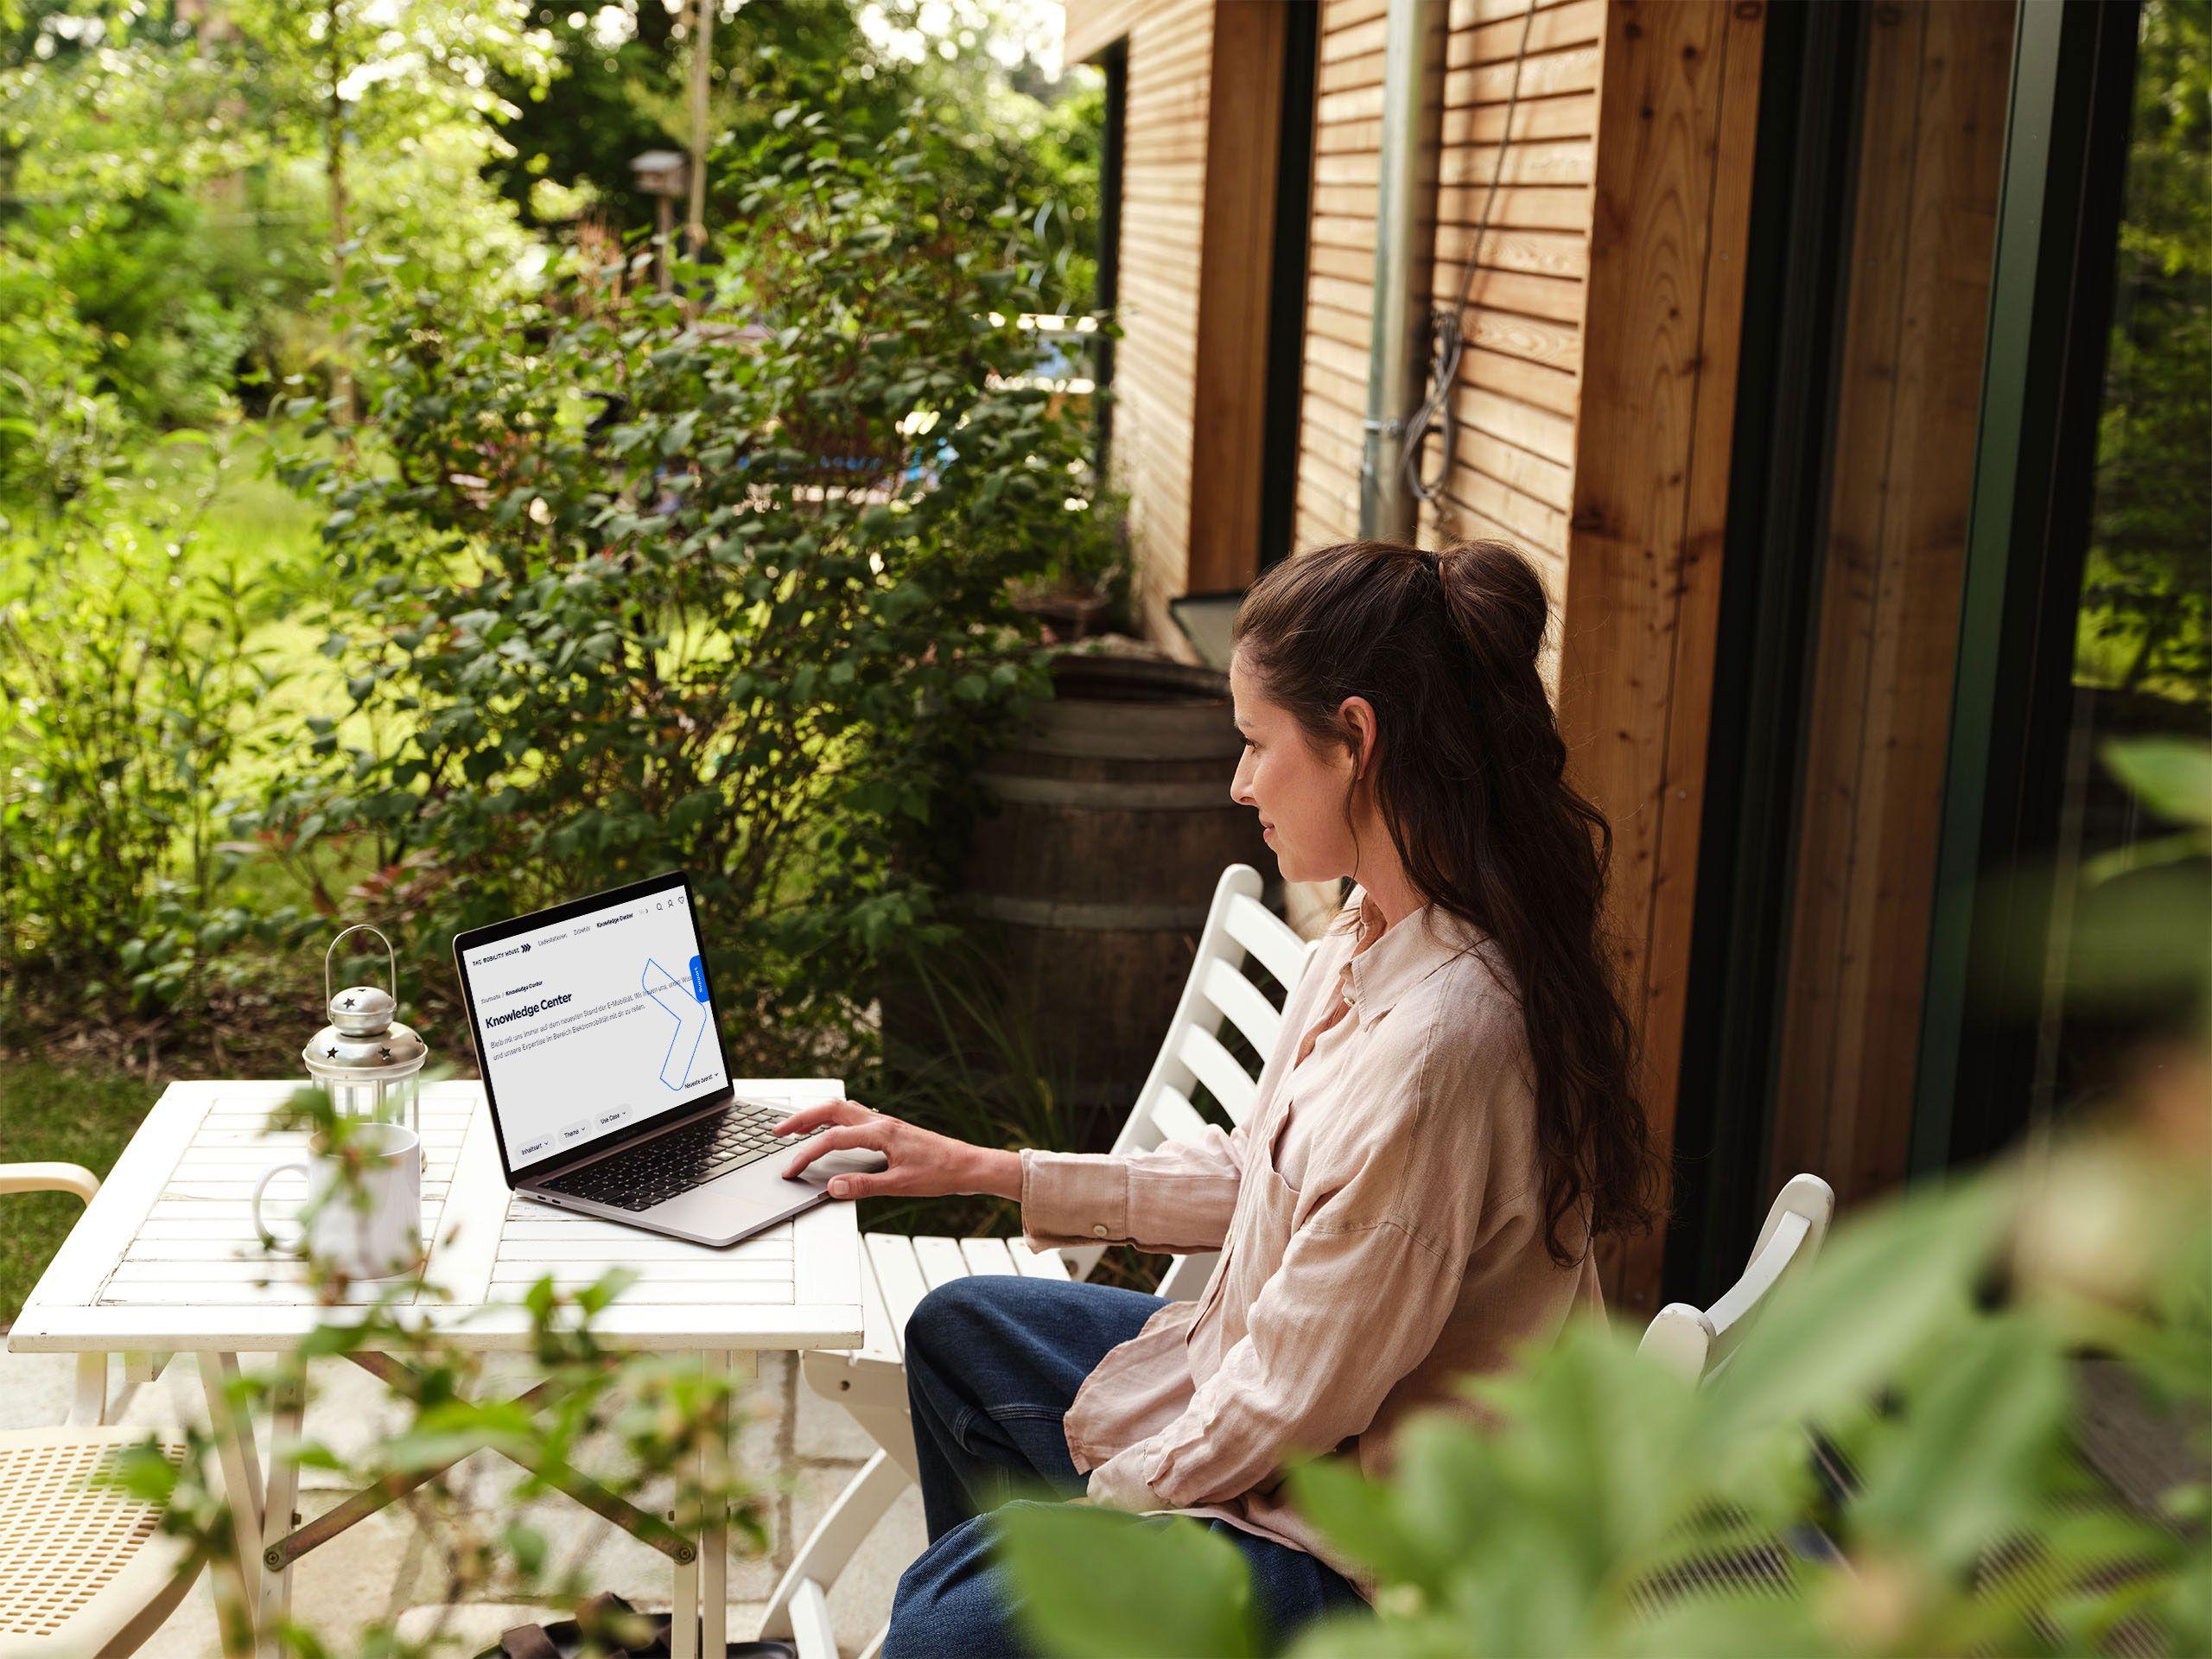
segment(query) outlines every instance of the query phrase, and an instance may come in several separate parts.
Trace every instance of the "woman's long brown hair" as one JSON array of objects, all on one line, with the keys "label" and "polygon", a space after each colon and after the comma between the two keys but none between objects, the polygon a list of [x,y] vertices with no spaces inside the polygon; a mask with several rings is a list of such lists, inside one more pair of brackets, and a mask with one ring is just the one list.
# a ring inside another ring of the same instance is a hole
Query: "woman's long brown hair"
[{"label": "woman's long brown hair", "polygon": [[1379,738],[1369,766],[1379,810],[1411,883],[1425,899],[1480,929],[1497,943],[1516,981],[1533,1070],[1549,1254],[1563,1266],[1579,1258],[1562,1238],[1561,1223],[1590,1204],[1589,1235],[1649,1229],[1656,1166],[1637,1091],[1635,1032],[1608,970],[1602,902],[1613,841],[1604,815],[1565,779],[1567,753],[1538,670],[1549,611],[1541,578],[1527,557],[1503,542],[1476,541],[1438,552],[1370,541],[1306,552],[1271,569],[1249,593],[1236,620],[1236,647],[1272,700],[1293,712],[1316,751],[1350,747],[1354,738],[1338,712],[1346,698],[1363,697],[1375,709]]}]

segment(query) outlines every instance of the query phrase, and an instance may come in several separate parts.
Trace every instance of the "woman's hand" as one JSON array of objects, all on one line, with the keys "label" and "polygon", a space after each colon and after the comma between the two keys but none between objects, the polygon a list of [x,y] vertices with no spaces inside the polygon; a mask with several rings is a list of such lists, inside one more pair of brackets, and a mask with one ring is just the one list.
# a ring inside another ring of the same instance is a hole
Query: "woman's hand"
[{"label": "woman's hand", "polygon": [[832,1126],[805,1142],[783,1172],[786,1178],[797,1178],[816,1158],[835,1151],[852,1149],[879,1151],[887,1160],[887,1167],[877,1172],[837,1175],[828,1183],[830,1196],[844,1199],[869,1196],[937,1196],[979,1192],[1020,1200],[1021,1177],[1019,1153],[982,1147],[921,1128],[849,1100],[838,1100],[802,1109],[772,1127],[776,1135],[800,1134],[824,1125]]}]

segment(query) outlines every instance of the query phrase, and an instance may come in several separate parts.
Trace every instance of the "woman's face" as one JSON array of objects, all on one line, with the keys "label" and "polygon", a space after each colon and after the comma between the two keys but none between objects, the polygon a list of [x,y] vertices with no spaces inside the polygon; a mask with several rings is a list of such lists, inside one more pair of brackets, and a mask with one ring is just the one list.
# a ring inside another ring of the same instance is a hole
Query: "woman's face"
[{"label": "woman's face", "polygon": [[1356,767],[1349,748],[1332,746],[1327,753],[1317,753],[1292,713],[1266,696],[1263,684],[1238,652],[1232,659],[1230,677],[1236,724],[1247,742],[1232,784],[1232,798],[1256,810],[1286,881],[1320,881],[1355,873],[1357,842],[1347,819],[1346,805]]}]

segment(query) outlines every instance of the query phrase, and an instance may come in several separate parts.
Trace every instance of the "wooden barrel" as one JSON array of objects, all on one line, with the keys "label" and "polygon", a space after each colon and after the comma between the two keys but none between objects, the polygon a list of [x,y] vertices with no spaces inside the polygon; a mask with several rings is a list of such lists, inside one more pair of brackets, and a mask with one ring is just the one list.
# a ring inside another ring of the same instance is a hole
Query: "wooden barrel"
[{"label": "wooden barrel", "polygon": [[990,757],[980,777],[990,804],[976,825],[963,868],[959,906],[988,929],[1001,950],[1011,1012],[1026,1020],[1040,1058],[1095,1120],[1114,1124],[1134,1100],[1167,1029],[1222,868],[1233,862],[1250,863],[1273,881],[1276,868],[1252,809],[1235,804],[1229,793],[1243,742],[1234,725],[1226,676],[1209,670],[1139,659],[1070,656],[1054,664],[1055,695],[1013,746]]}]

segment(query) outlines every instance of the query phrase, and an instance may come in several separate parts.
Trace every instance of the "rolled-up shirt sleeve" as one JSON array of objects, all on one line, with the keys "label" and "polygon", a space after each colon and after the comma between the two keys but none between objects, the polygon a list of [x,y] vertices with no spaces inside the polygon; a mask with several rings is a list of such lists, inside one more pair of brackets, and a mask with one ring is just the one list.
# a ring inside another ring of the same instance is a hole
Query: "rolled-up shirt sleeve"
[{"label": "rolled-up shirt sleeve", "polygon": [[1033,1248],[1101,1243],[1130,1243],[1142,1249],[1178,1253],[1220,1249],[1235,1211],[1245,1147],[1242,1127],[1230,1134],[1210,1125],[1199,1140],[1166,1141],[1154,1150],[1139,1154],[1077,1154],[1027,1149],[1022,1152],[1021,1213],[1024,1235]]}]

